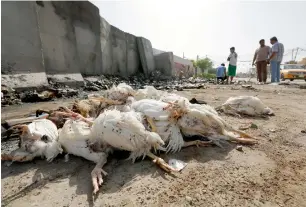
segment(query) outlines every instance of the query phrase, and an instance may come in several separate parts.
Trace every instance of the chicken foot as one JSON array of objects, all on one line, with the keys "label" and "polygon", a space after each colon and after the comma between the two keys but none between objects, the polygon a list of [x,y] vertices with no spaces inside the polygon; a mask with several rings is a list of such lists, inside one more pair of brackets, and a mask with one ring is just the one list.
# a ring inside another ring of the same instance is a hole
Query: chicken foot
[{"label": "chicken foot", "polygon": [[61,109],[65,111],[66,112],[56,112],[59,113],[64,113],[64,114],[73,118],[79,119],[83,121],[91,126],[93,123],[94,122],[90,121],[81,115],[82,114],[76,113],[72,111],[66,107],[60,107]]},{"label": "chicken foot", "polygon": [[107,172],[105,172],[102,168],[107,162],[107,155],[106,153],[102,153],[102,154],[95,167],[92,171],[91,173],[92,183],[94,189],[93,190],[93,194],[96,194],[99,190],[99,186],[101,186],[103,182],[102,173],[103,175],[103,176],[107,176]]},{"label": "chicken foot", "polygon": [[179,171],[175,169],[169,165],[161,158],[157,156],[150,152],[146,155],[151,158],[152,158],[154,163],[158,165],[159,167],[167,172],[177,172]]}]

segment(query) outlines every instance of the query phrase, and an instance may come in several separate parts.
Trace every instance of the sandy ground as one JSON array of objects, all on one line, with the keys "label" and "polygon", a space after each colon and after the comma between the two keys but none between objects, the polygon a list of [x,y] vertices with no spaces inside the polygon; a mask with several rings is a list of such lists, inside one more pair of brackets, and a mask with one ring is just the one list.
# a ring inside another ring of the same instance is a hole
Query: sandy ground
[{"label": "sandy ground", "polygon": [[[193,147],[187,148],[176,154],[160,155],[166,160],[173,158],[179,159],[189,163],[182,172],[172,175],[165,173],[154,165],[150,160],[141,161],[134,164],[127,160],[110,159],[104,169],[110,174],[105,179],[98,196],[92,197],[92,190],[90,173],[95,165],[81,158],[70,156],[70,160],[67,164],[62,156],[50,163],[40,159],[30,163],[15,163],[8,167],[3,162],[1,171],[2,205],[18,207],[31,206],[130,206],[242,206],[264,206],[268,207],[281,206],[306,206],[306,135],[300,132],[306,129],[306,90],[282,86],[255,86],[259,91],[240,89],[230,86],[210,86],[206,89],[185,91],[179,93],[189,98],[194,97],[207,101],[210,105],[217,106],[231,96],[240,95],[251,95],[258,96],[263,102],[274,110],[276,115],[268,119],[240,118],[221,115],[225,120],[237,127],[253,121],[259,128],[246,130],[249,134],[260,138],[259,144],[251,147],[243,146],[243,152],[235,150],[236,144],[230,144],[222,149],[217,147],[205,147],[201,148]],[[2,118],[17,117],[34,110],[39,107],[54,108],[63,101],[40,104],[25,104],[21,107],[15,106],[2,109]],[[64,100],[64,105],[70,102]]]}]

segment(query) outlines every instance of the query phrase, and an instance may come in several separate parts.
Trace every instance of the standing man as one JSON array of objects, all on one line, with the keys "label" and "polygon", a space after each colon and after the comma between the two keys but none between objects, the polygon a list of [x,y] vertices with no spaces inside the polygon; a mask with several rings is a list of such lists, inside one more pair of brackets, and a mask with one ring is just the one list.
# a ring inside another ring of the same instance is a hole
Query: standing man
[{"label": "standing man", "polygon": [[224,80],[226,80],[226,68],[224,63],[222,63],[221,66],[219,66],[216,70],[217,84],[221,81],[223,84]]},{"label": "standing man", "polygon": [[236,48],[232,47],[230,49],[230,54],[227,60],[228,61],[229,61],[228,71],[228,75],[230,78],[230,82],[232,82],[234,77],[236,76],[237,59],[238,56],[236,52],[235,53],[235,49]]},{"label": "standing man", "polygon": [[265,40],[263,39],[262,38],[259,42],[260,46],[255,52],[252,64],[253,67],[256,59],[257,76],[257,80],[259,81],[259,84],[265,84],[267,79],[267,60],[269,56],[270,47],[265,45]]},{"label": "standing man", "polygon": [[278,42],[278,40],[275,36],[270,39],[270,43],[272,44],[272,47],[270,51],[270,56],[268,60],[270,62],[271,72],[271,83],[279,83],[280,81],[280,65],[282,61],[284,52],[284,48],[283,44]]}]

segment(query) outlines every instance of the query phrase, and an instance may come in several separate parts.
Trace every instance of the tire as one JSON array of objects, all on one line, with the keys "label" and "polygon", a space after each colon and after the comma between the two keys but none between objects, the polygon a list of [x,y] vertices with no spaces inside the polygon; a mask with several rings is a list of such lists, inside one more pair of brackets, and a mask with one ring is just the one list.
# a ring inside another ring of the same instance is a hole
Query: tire
[{"label": "tire", "polygon": [[290,81],[293,81],[295,79],[290,79]]},{"label": "tire", "polygon": [[285,81],[284,74],[281,74],[281,80],[284,81]]}]

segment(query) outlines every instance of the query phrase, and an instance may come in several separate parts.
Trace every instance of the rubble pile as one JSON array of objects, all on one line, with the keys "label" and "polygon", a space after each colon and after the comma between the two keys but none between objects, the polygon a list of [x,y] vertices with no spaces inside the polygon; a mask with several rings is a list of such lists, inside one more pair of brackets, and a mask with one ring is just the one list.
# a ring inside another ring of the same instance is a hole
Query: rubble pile
[{"label": "rubble pile", "polygon": [[197,89],[206,88],[205,84],[213,82],[213,80],[210,80],[192,77],[188,79],[176,80],[170,77],[163,77],[161,73],[158,70],[149,77],[151,78],[147,78],[142,74],[125,78],[117,76],[105,75],[98,76],[92,77],[84,77],[84,86],[80,88],[74,89],[70,87],[63,84],[58,83],[51,79],[49,81],[49,87],[37,90],[17,91],[2,84],[1,91],[2,97],[1,102],[2,106],[13,105],[25,103],[41,102],[46,101],[50,101],[54,100],[58,98],[63,98],[80,97],[78,98],[86,97],[86,92],[93,91],[104,91],[110,88],[114,85],[117,85],[121,83],[125,83],[129,85],[135,89],[141,89],[148,85],[154,86],[157,90],[167,90],[171,91],[174,90],[181,91],[185,89]]}]

